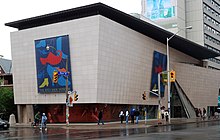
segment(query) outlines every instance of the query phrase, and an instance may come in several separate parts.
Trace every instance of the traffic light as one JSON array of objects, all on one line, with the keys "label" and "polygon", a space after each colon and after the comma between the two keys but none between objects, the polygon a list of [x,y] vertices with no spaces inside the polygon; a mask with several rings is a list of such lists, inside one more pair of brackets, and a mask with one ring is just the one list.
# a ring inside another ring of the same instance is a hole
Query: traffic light
[{"label": "traffic light", "polygon": [[53,73],[53,83],[57,83],[58,81],[58,73],[59,72],[55,71]]},{"label": "traffic light", "polygon": [[78,99],[78,93],[77,95],[75,91],[74,96],[74,101],[77,101]]},{"label": "traffic light", "polygon": [[170,82],[175,82],[175,71],[171,70],[173,71],[170,71]]},{"label": "traffic light", "polygon": [[166,85],[167,83],[167,73],[163,73],[161,74],[162,76],[162,81],[163,85]]},{"label": "traffic light", "polygon": [[144,93],[142,95],[142,99],[145,100],[146,100],[146,91],[144,91]]}]

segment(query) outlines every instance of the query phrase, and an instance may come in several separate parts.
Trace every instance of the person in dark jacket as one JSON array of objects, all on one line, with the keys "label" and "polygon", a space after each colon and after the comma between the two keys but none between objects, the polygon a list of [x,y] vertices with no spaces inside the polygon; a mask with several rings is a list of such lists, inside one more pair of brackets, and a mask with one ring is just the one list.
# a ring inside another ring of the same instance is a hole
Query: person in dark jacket
[{"label": "person in dark jacket", "polygon": [[198,113],[199,117],[203,118],[202,117],[202,112],[200,108],[198,109],[199,115]]},{"label": "person in dark jacket", "polygon": [[40,112],[38,111],[35,116],[34,119],[34,126],[36,126],[40,124],[41,116],[40,117]]},{"label": "person in dark jacket", "polygon": [[136,110],[135,112],[136,120],[136,124],[138,124],[139,116],[140,114],[139,110]]},{"label": "person in dark jacket", "polygon": [[164,114],[165,116],[166,122],[170,121],[169,120],[169,114],[168,110],[165,110]]},{"label": "person in dark jacket", "polygon": [[131,114],[130,112],[131,118],[131,123],[135,124],[134,123],[134,121],[135,109],[131,109]]},{"label": "person in dark jacket", "polygon": [[205,107],[204,109],[203,107],[203,113],[202,117],[203,115],[203,120],[205,120],[207,116],[206,111]]},{"label": "person in dark jacket", "polygon": [[124,117],[124,113],[122,109],[119,114],[119,116],[121,119],[121,123],[123,123]]},{"label": "person in dark jacket", "polygon": [[98,126],[101,121],[102,125],[104,125],[103,118],[103,111],[101,109],[98,115],[98,120],[99,118],[98,122]]}]

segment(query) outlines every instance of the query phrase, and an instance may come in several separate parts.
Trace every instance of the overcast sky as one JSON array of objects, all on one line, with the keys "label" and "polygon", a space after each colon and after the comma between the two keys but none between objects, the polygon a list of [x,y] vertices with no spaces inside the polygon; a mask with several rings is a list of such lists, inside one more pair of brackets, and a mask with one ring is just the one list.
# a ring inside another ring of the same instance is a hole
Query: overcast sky
[{"label": "overcast sky", "polygon": [[126,13],[140,13],[141,11],[141,0],[2,0],[0,6],[0,39],[1,43],[0,48],[0,55],[3,55],[5,59],[12,59],[11,54],[10,36],[10,32],[17,31],[17,29],[6,26],[3,24],[10,22],[28,18],[46,14],[73,8],[90,4],[100,2],[115,8]]}]

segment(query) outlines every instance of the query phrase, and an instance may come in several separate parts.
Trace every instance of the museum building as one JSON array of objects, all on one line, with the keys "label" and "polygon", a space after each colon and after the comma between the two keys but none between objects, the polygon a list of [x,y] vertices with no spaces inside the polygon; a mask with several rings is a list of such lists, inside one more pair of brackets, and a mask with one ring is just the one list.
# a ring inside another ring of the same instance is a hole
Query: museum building
[{"label": "museum building", "polygon": [[[114,121],[119,120],[119,110],[134,109],[141,111],[140,119],[144,119],[145,110],[148,118],[156,118],[158,107],[158,97],[150,93],[154,89],[158,89],[158,82],[157,74],[167,69],[167,61],[166,57],[167,39],[173,35],[173,33],[127,14],[101,3],[96,3],[89,5],[57,12],[7,23],[4,25],[15,28],[19,30],[11,33],[11,42],[13,73],[14,99],[18,109],[18,123],[27,123],[33,121],[34,114],[38,111],[47,113],[48,122],[65,122],[66,100],[66,92],[68,86],[68,91],[77,91],[78,96],[78,100],[73,102],[73,107],[70,107],[70,114],[69,118],[70,122],[96,122],[98,113],[102,109],[104,113],[104,121]],[[220,71],[207,68],[203,66],[203,59],[213,58],[219,56],[220,54],[179,36],[175,35],[169,42],[170,70],[175,70],[176,76],[176,82],[171,84],[171,117],[193,117],[190,113],[190,108],[208,108],[217,106],[220,83]],[[162,81],[160,90],[162,97],[161,103],[167,108],[167,87]],[[54,71],[59,73],[58,80],[54,82]],[[141,99],[144,92],[147,94],[146,100]]]}]

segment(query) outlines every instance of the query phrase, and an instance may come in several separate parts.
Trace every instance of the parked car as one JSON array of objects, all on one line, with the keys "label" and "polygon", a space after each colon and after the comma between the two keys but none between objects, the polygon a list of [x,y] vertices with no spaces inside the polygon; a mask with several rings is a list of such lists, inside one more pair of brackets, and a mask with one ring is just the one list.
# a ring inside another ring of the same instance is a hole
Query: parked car
[{"label": "parked car", "polygon": [[9,123],[8,121],[2,120],[0,117],[0,129],[9,129],[10,124]]}]

